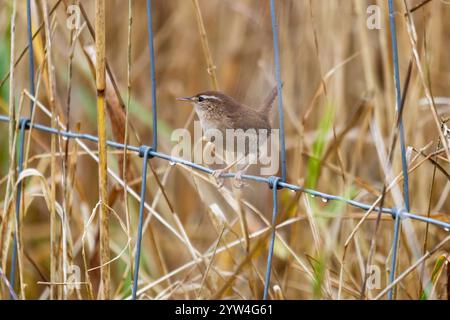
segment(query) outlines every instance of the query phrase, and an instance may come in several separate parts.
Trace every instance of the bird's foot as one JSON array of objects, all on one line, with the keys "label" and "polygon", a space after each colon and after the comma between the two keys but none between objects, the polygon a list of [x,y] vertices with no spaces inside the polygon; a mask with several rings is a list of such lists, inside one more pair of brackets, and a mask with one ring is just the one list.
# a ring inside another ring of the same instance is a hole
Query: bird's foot
[{"label": "bird's foot", "polygon": [[214,178],[218,186],[218,188],[221,188],[223,186],[224,182],[224,178],[222,176],[223,174],[228,172],[228,169],[224,168],[226,169],[218,169],[213,171],[212,175]]},{"label": "bird's foot", "polygon": [[241,170],[237,172],[234,178],[234,187],[238,189],[242,189],[246,184],[247,183],[244,183],[242,176],[245,172],[245,170]]}]

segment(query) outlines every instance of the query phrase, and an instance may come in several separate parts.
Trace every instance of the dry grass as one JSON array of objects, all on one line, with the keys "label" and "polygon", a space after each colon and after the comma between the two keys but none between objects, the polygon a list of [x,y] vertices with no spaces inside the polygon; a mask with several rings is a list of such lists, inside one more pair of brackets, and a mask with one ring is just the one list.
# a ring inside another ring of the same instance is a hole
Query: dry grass
[{"label": "dry grass", "polygon": [[[5,275],[9,275],[15,217],[15,199],[17,180],[24,182],[20,215],[18,273],[15,286],[19,298],[67,299],[130,298],[138,215],[141,159],[136,155],[105,149],[105,139],[127,139],[131,145],[151,144],[151,98],[146,9],[145,0],[108,0],[104,13],[100,1],[80,1],[83,6],[79,30],[68,30],[66,7],[79,1],[32,1],[36,97],[30,93],[26,45],[26,1],[0,0],[0,82],[0,112],[16,119],[30,114],[29,104],[35,105],[33,121],[58,128],[100,135],[100,145],[74,140],[69,141],[31,129],[26,135],[25,174],[16,175],[18,125],[0,123],[0,251],[0,298],[7,299],[10,295]],[[372,204],[394,207],[401,202],[402,177],[399,147],[395,148],[392,168],[386,165],[396,119],[394,84],[387,1],[343,0],[277,0],[287,147],[287,181]],[[210,178],[194,170],[154,158],[148,171],[139,288],[139,298],[176,299],[260,299],[263,292],[272,204],[271,192],[266,185],[252,183],[240,193],[227,186],[219,191]],[[172,130],[185,127],[192,130],[193,110],[174,101],[178,97],[217,87],[249,105],[260,105],[274,84],[272,36],[268,1],[250,0],[153,0],[158,108],[158,150],[170,154]],[[394,222],[389,216],[382,216],[373,242],[376,214],[281,189],[270,295],[271,299],[385,299],[389,284]],[[409,161],[411,212],[450,222],[448,142],[438,126],[450,115],[449,5],[443,1],[399,0],[395,2],[399,48],[400,70],[403,84],[411,60],[412,73],[403,113]],[[395,283],[396,299],[449,299],[449,232],[420,222],[405,221],[402,225]],[[382,30],[368,30],[366,8],[371,4],[380,5]],[[381,275],[379,288],[363,287],[368,258]],[[79,289],[64,284],[73,279],[75,265],[81,269]],[[85,46],[96,46],[94,71]],[[408,16],[405,5],[414,9]],[[384,183],[387,192],[381,201]],[[10,31],[15,20],[15,32]]]}]

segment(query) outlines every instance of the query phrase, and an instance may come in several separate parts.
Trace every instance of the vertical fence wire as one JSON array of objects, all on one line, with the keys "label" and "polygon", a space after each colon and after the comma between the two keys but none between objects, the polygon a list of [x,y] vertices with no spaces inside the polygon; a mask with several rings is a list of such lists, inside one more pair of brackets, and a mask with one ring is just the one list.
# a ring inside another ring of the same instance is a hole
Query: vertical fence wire
[{"label": "vertical fence wire", "polygon": [[150,56],[151,72],[151,84],[152,106],[152,126],[153,134],[152,149],[157,152],[157,108],[156,87],[156,71],[155,69],[156,65],[155,60],[154,43],[153,39],[154,37],[153,33],[153,29],[152,8],[151,10],[152,0],[147,0],[147,18],[148,40],[149,52]]},{"label": "vertical fence wire", "polygon": [[[389,0],[389,15],[391,39],[395,83],[396,97],[396,108],[397,112],[400,112],[401,102],[402,98],[401,93],[398,50],[397,36],[393,0]],[[403,177],[403,193],[406,210],[408,213],[410,209],[409,188],[408,166],[406,156],[406,150],[402,115],[400,115],[399,128],[399,136],[401,152],[401,157]],[[398,242],[401,220],[401,215],[397,214],[395,218],[394,236],[393,243],[393,251],[389,279],[389,283],[393,282],[395,277],[396,261],[398,246]],[[393,300],[394,286],[389,290],[388,297],[389,300]]]},{"label": "vertical fence wire", "polygon": [[149,55],[150,53],[151,80],[152,108],[152,124],[153,134],[152,145],[151,147],[145,146],[141,146],[139,154],[143,157],[141,189],[141,198],[139,210],[139,218],[136,244],[135,263],[132,292],[132,299],[136,300],[137,296],[140,262],[142,240],[143,228],[143,220],[145,200],[147,169],[151,151],[157,152],[157,110],[156,87],[156,74],[155,67],[156,69],[154,46],[154,41],[152,11],[152,0],[147,0],[147,22]]},{"label": "vertical fence wire", "polygon": [[[30,92],[32,96],[35,96],[34,69],[34,52],[32,43],[33,39],[32,28],[31,3],[31,0],[27,0],[27,35],[28,47],[29,69],[29,84]],[[30,100],[30,118],[33,113],[33,108],[34,104],[32,100]]]},{"label": "vertical fence wire", "polygon": [[[397,259],[398,249],[399,238],[399,234],[401,226],[401,220],[402,218],[401,211],[397,211],[395,218],[394,230],[393,245],[392,255],[391,268],[392,268],[389,275],[389,283],[391,284],[395,279],[395,263]],[[392,300],[394,296],[394,290],[392,287],[388,292],[388,300]]]},{"label": "vertical fence wire", "polygon": [[10,294],[10,299],[13,300],[18,300],[18,298],[9,281],[4,273],[2,268],[0,266],[0,277],[3,281]]},{"label": "vertical fence wire", "polygon": [[143,147],[139,155],[143,157],[142,170],[141,190],[140,195],[141,198],[139,208],[139,216],[138,231],[136,243],[135,263],[134,272],[134,277],[132,291],[132,299],[136,300],[137,295],[139,275],[140,263],[141,250],[143,227],[143,219],[145,202],[146,186],[146,178],[147,174],[148,162],[150,155],[150,147]]},{"label": "vertical fence wire", "polygon": [[272,177],[272,179],[269,183],[269,185],[272,189],[272,232],[270,240],[269,249],[267,256],[267,261],[266,274],[264,284],[264,292],[263,299],[266,300],[269,298],[270,276],[272,272],[272,268],[273,250],[275,246],[276,229],[275,226],[277,220],[278,206],[278,184],[281,178],[277,177]]},{"label": "vertical fence wire", "polygon": [[278,208],[277,194],[278,192],[280,179],[284,183],[286,180],[286,154],[285,141],[284,118],[282,92],[281,70],[280,63],[279,41],[278,30],[278,26],[277,22],[275,2],[274,0],[270,0],[270,9],[273,40],[273,46],[275,70],[275,74],[277,86],[278,108],[280,138],[281,170],[281,177],[270,177],[268,181],[273,191],[272,231],[269,247],[264,287],[263,299],[267,301],[270,285],[271,271],[274,247],[276,235],[276,220]]},{"label": "vertical fence wire", "polygon": [[286,181],[286,158],[285,141],[284,120],[282,90],[281,72],[280,61],[279,45],[278,28],[276,14],[276,10],[274,0],[270,0],[270,9],[272,26],[273,40],[274,59],[275,69],[275,73],[277,85],[278,107],[280,138],[281,166],[282,173],[281,175],[283,183]]},{"label": "vertical fence wire", "polygon": [[[17,186],[17,192],[16,197],[15,208],[16,216],[15,214],[16,223],[16,227],[13,236],[13,247],[11,259],[10,284],[13,290],[14,290],[16,271],[17,262],[18,246],[18,237],[20,218],[20,212],[22,192],[22,182],[19,182]],[[24,143],[24,140],[26,124],[26,121],[21,120],[19,123],[20,128],[19,145],[18,170],[18,174],[19,176],[23,169]],[[13,299],[13,295],[10,295],[10,298]]]},{"label": "vertical fence wire", "polygon": [[[27,18],[27,34],[28,50],[29,70],[28,68],[29,76],[29,88],[30,92],[34,97],[35,93],[34,70],[34,58],[32,26],[31,4],[31,0],[27,0],[26,6]],[[11,259],[10,284],[14,291],[15,278],[17,259],[17,234],[15,231],[13,238],[13,249]],[[23,168],[24,139],[26,123],[23,122],[20,128],[19,147],[18,174],[20,174]],[[17,189],[16,202],[15,204],[16,214],[17,232],[19,229],[22,183],[19,183]],[[30,118],[33,113],[34,102],[30,100]]]},{"label": "vertical fence wire", "polygon": [[268,294],[270,285],[271,271],[274,247],[276,235],[276,220],[278,208],[278,201],[277,199],[278,189],[280,178],[278,177],[272,177],[272,179],[269,183],[272,189],[273,199],[273,207],[272,216],[271,237],[268,254],[266,272],[265,277],[264,290],[263,299],[266,300],[268,299]]}]

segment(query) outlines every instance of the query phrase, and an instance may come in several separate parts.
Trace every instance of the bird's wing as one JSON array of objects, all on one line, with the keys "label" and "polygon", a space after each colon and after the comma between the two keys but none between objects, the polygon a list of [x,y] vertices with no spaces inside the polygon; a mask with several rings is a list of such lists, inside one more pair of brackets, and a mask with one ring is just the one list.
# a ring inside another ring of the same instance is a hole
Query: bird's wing
[{"label": "bird's wing", "polygon": [[271,129],[270,123],[266,114],[262,114],[261,111],[256,111],[251,108],[246,106],[246,107],[240,110],[239,116],[233,117],[235,120],[233,124],[233,129],[243,129],[244,131],[250,129]]}]

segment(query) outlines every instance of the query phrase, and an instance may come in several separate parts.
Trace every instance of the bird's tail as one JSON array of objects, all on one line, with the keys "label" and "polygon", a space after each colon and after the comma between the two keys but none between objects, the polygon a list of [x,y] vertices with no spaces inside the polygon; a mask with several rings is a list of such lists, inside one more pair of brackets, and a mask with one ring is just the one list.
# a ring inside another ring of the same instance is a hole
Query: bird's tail
[{"label": "bird's tail", "polygon": [[264,102],[260,110],[265,114],[269,115],[268,114],[270,111],[273,103],[278,94],[277,90],[277,86],[274,86],[274,87],[264,101]]}]

